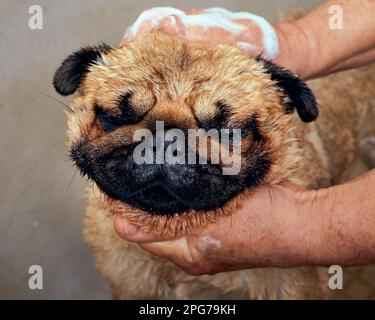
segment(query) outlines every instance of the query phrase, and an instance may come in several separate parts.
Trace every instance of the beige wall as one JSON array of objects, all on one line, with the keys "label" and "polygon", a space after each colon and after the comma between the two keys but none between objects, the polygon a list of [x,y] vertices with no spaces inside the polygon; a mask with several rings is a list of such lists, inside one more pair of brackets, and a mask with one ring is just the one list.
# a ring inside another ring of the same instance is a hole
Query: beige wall
[{"label": "beige wall", "polygon": [[[320,0],[293,0],[275,1],[271,0],[233,1],[144,1],[140,0],[104,1],[95,0],[79,1],[12,1],[0,0],[0,171],[0,298],[74,298],[107,298],[108,293],[105,283],[96,272],[91,255],[81,236],[81,222],[84,207],[81,198],[84,193],[84,184],[78,173],[70,185],[74,171],[65,147],[65,119],[60,105],[32,90],[36,90],[57,96],[50,83],[55,70],[64,57],[81,46],[103,41],[116,46],[125,29],[143,9],[154,6],[202,7],[221,6],[233,10],[247,10],[274,21],[282,11],[300,4],[312,9]],[[32,291],[27,288],[28,269],[33,263],[44,267],[44,291]],[[28,7],[36,2],[44,8],[44,29],[40,31],[28,30]]]}]

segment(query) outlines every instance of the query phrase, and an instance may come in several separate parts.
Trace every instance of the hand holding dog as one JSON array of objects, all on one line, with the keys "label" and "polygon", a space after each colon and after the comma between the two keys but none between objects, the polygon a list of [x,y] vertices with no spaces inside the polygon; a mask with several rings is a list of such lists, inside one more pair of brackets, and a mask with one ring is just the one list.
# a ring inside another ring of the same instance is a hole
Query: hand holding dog
[{"label": "hand holding dog", "polygon": [[213,274],[226,271],[260,267],[293,267],[309,265],[329,266],[335,264],[352,266],[373,263],[375,262],[375,239],[373,231],[375,227],[375,198],[371,195],[375,180],[375,169],[359,178],[345,184],[325,189],[307,190],[290,183],[263,186],[251,197],[245,201],[242,208],[230,216],[221,219],[217,222],[177,240],[144,233],[129,223],[120,215],[116,216],[114,223],[115,229],[120,236],[126,240],[138,243],[142,248],[150,253],[170,260],[188,274]]},{"label": "hand holding dog", "polygon": [[115,220],[115,228],[119,235],[127,240],[136,242],[145,250],[153,254],[169,259],[188,274],[210,274],[225,271],[242,269],[254,267],[277,266],[291,266],[307,264],[306,253],[309,249],[304,246],[314,244],[317,239],[308,239],[312,241],[301,241],[306,234],[308,225],[315,225],[315,221],[309,221],[315,219],[315,215],[310,215],[305,205],[310,197],[310,193],[301,188],[289,183],[277,185],[267,185],[260,188],[255,195],[246,201],[243,207],[232,215],[220,219],[217,223],[209,225],[202,230],[196,230],[194,233],[178,239],[170,239],[144,233],[136,227],[128,223],[122,216],[118,215]]}]

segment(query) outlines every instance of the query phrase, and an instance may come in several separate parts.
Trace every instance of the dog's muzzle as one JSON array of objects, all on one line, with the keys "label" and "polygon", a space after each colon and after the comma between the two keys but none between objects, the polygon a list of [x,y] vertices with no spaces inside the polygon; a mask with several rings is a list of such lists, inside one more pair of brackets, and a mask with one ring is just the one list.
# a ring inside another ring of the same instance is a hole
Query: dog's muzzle
[{"label": "dog's muzzle", "polygon": [[220,166],[211,164],[171,164],[167,163],[159,164],[153,163],[149,164],[145,163],[141,164],[135,162],[133,155],[136,145],[124,146],[104,155],[99,152],[94,146],[90,146],[90,143],[81,142],[72,147],[71,158],[80,169],[82,173],[94,181],[103,192],[112,198],[125,202],[137,208],[156,214],[169,214],[182,212],[190,209],[197,210],[211,210],[221,206],[228,200],[243,189],[234,176],[223,176]]}]

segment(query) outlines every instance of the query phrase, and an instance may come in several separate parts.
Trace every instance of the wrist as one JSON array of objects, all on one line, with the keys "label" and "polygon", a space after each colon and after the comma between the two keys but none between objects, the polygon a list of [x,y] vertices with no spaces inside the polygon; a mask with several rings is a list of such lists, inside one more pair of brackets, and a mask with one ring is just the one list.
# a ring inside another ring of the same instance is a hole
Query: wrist
[{"label": "wrist", "polygon": [[299,77],[304,80],[311,78],[315,72],[313,69],[316,65],[314,61],[314,53],[319,52],[319,44],[315,36],[310,33],[301,23],[297,22],[291,23],[279,23],[274,25],[278,37],[279,45],[279,54],[274,61],[277,64],[290,70]]},{"label": "wrist", "polygon": [[280,215],[275,215],[274,221],[277,228],[274,237],[275,241],[274,248],[276,251],[275,257],[279,257],[275,265],[283,267],[297,267],[311,265],[317,265],[321,259],[320,254],[324,244],[324,227],[326,223],[323,218],[325,213],[320,211],[320,207],[325,205],[322,204],[321,192],[316,190],[308,190],[295,185],[286,183],[281,185],[275,185],[273,192],[278,195],[278,201],[275,205],[280,213]]},{"label": "wrist", "polygon": [[327,265],[331,262],[327,260],[330,255],[328,254],[330,241],[335,241],[328,238],[330,227],[331,219],[335,196],[333,188],[326,188],[328,189],[311,190],[307,190],[297,193],[295,198],[298,217],[296,231],[295,243],[297,247],[296,250],[298,258],[298,264],[301,266],[318,266]]},{"label": "wrist", "polygon": [[327,266],[337,264],[344,266],[350,266],[373,263],[375,254],[375,241],[373,234],[375,223],[373,216],[375,205],[375,201],[372,194],[375,178],[374,170],[352,181],[325,189],[306,191],[303,196],[299,196],[297,205],[301,210],[302,218],[298,220],[301,232],[298,233],[299,237],[296,242],[300,242],[298,253],[305,256],[304,265]]}]

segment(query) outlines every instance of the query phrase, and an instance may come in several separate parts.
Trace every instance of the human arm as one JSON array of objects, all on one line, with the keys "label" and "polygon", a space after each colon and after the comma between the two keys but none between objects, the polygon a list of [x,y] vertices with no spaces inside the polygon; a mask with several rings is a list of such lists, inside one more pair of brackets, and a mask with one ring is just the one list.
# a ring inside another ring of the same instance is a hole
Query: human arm
[{"label": "human arm", "polygon": [[126,240],[136,242],[146,251],[170,260],[189,274],[212,274],[225,271],[259,267],[295,267],[308,265],[325,266],[336,264],[347,266],[375,263],[375,169],[357,179],[344,184],[325,189],[307,190],[288,183],[279,185],[267,185],[262,187],[251,197],[245,201],[241,209],[232,215],[182,238],[176,239],[163,238],[156,235],[146,234],[128,223],[124,217],[117,216],[115,220],[115,228],[118,234]]}]

